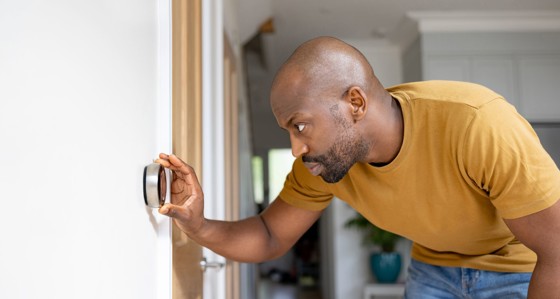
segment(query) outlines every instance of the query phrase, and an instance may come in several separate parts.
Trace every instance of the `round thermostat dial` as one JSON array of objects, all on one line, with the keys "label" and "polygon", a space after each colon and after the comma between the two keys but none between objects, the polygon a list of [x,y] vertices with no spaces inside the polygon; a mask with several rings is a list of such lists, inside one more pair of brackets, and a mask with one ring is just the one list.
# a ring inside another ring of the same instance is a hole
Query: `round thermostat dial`
[{"label": "round thermostat dial", "polygon": [[164,205],[166,197],[167,189],[167,181],[166,172],[164,167],[157,163],[153,163],[148,165],[144,168],[143,183],[143,191],[145,204],[149,207],[154,208],[158,208]]}]

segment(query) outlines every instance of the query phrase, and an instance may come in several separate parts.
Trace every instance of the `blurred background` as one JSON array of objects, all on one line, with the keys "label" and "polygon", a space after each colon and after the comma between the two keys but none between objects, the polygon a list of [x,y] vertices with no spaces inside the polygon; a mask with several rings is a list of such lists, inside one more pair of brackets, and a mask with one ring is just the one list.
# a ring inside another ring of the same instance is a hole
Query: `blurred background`
[{"label": "blurred background", "polygon": [[[554,88],[560,83],[560,2],[553,0],[524,1],[520,0],[469,1],[437,0],[408,1],[360,0],[338,1],[321,0],[309,1],[281,0],[259,1],[240,0],[225,6],[226,32],[230,21],[233,25],[229,36],[240,41],[245,75],[249,112],[255,196],[255,200],[262,209],[277,196],[293,159],[287,134],[279,129],[269,107],[269,92],[272,79],[277,69],[300,43],[318,36],[334,36],[351,44],[363,52],[373,66],[375,73],[385,87],[405,82],[436,79],[469,81],[483,84],[502,94],[533,124],[543,143],[556,162],[560,164],[560,101]],[[313,253],[311,259],[301,256],[297,247],[283,258],[259,266],[260,283],[267,285],[270,280],[298,286],[297,298],[359,298],[363,296],[364,286],[376,280],[369,269],[369,253],[376,250],[370,246],[362,246],[360,232],[344,229],[344,223],[354,215],[351,209],[340,201],[334,201],[319,222],[308,234],[300,246]],[[407,240],[400,240],[397,246],[405,260],[398,282],[404,282],[410,244]],[[270,298],[275,295],[261,293],[259,298]],[[235,14],[228,18],[228,9]],[[243,28],[258,28],[255,32]]]}]

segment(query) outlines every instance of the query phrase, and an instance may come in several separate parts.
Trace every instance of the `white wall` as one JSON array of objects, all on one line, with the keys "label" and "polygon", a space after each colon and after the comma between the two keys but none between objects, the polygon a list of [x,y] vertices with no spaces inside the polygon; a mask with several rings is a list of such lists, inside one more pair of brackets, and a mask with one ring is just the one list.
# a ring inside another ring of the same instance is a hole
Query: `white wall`
[{"label": "white wall", "polygon": [[[560,83],[560,30],[550,31],[528,32],[431,32],[423,33],[421,39],[421,48],[415,48],[422,54],[422,71],[424,80],[442,79],[466,81],[482,84],[499,93],[515,106],[520,113],[531,122],[558,122],[560,118],[560,103],[557,96],[557,87]],[[560,15],[557,21],[560,27]]]},{"label": "white wall", "polygon": [[247,42],[252,36],[267,19],[273,17],[272,6],[272,0],[236,0],[239,2],[238,9],[238,13],[243,15],[243,17],[239,19],[240,39],[241,43]]},{"label": "white wall", "polygon": [[403,82],[401,51],[400,47],[386,40],[382,39],[356,40],[348,39],[344,41],[359,49],[368,60],[372,66],[377,77],[386,88]]},{"label": "white wall", "polygon": [[165,73],[165,62],[158,68],[158,2],[153,0],[134,1],[130,0],[90,1],[80,0],[22,1],[0,1],[0,166],[0,198],[3,208],[0,220],[0,298],[167,298],[168,285],[158,282],[158,275],[167,275],[159,258],[170,255],[159,250],[157,231],[166,228],[170,223],[144,206],[142,191],[142,168],[154,159],[157,152],[168,150],[169,110],[164,109],[169,100],[158,95],[167,93],[165,84],[158,90],[159,72]]},{"label": "white wall", "polygon": [[355,211],[350,206],[337,199],[332,203],[332,230],[331,232],[333,240],[333,258],[330,269],[334,274],[334,296],[331,298],[360,298],[364,284],[372,280],[372,276],[369,270],[369,248],[362,246],[360,232],[344,228],[344,224],[347,220],[355,215]]}]

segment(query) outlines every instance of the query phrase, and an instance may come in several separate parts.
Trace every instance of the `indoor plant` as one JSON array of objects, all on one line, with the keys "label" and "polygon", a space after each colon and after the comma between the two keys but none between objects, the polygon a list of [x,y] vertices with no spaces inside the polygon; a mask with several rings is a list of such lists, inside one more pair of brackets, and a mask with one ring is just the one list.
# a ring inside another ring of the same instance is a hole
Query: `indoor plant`
[{"label": "indoor plant", "polygon": [[381,252],[375,252],[370,255],[370,263],[371,269],[378,282],[383,283],[394,283],[400,274],[402,261],[401,260],[401,255],[395,251],[396,242],[402,237],[398,235],[380,228],[371,223],[364,217],[357,212],[356,216],[347,220],[344,227],[351,228],[355,228],[364,233],[363,240],[363,245],[376,245],[381,248]]}]

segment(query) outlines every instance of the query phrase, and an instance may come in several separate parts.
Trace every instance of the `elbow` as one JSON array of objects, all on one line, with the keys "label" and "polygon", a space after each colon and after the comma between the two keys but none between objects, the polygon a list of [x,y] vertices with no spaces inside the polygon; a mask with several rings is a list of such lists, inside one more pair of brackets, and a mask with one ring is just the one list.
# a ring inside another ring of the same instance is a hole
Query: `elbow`
[{"label": "elbow", "polygon": [[247,255],[247,261],[243,262],[259,263],[268,261],[276,259],[286,254],[291,247],[290,245],[282,244],[286,242],[279,242],[279,241],[270,230],[266,222],[261,215],[256,215],[259,219],[263,229],[260,237],[256,238],[254,246],[252,248],[257,249],[251,254]]},{"label": "elbow", "polygon": [[250,254],[243,257],[227,257],[225,258],[229,258],[238,262],[247,263],[260,263],[270,261],[281,257],[285,254],[287,253],[288,249],[283,250],[267,249],[254,254]]}]

